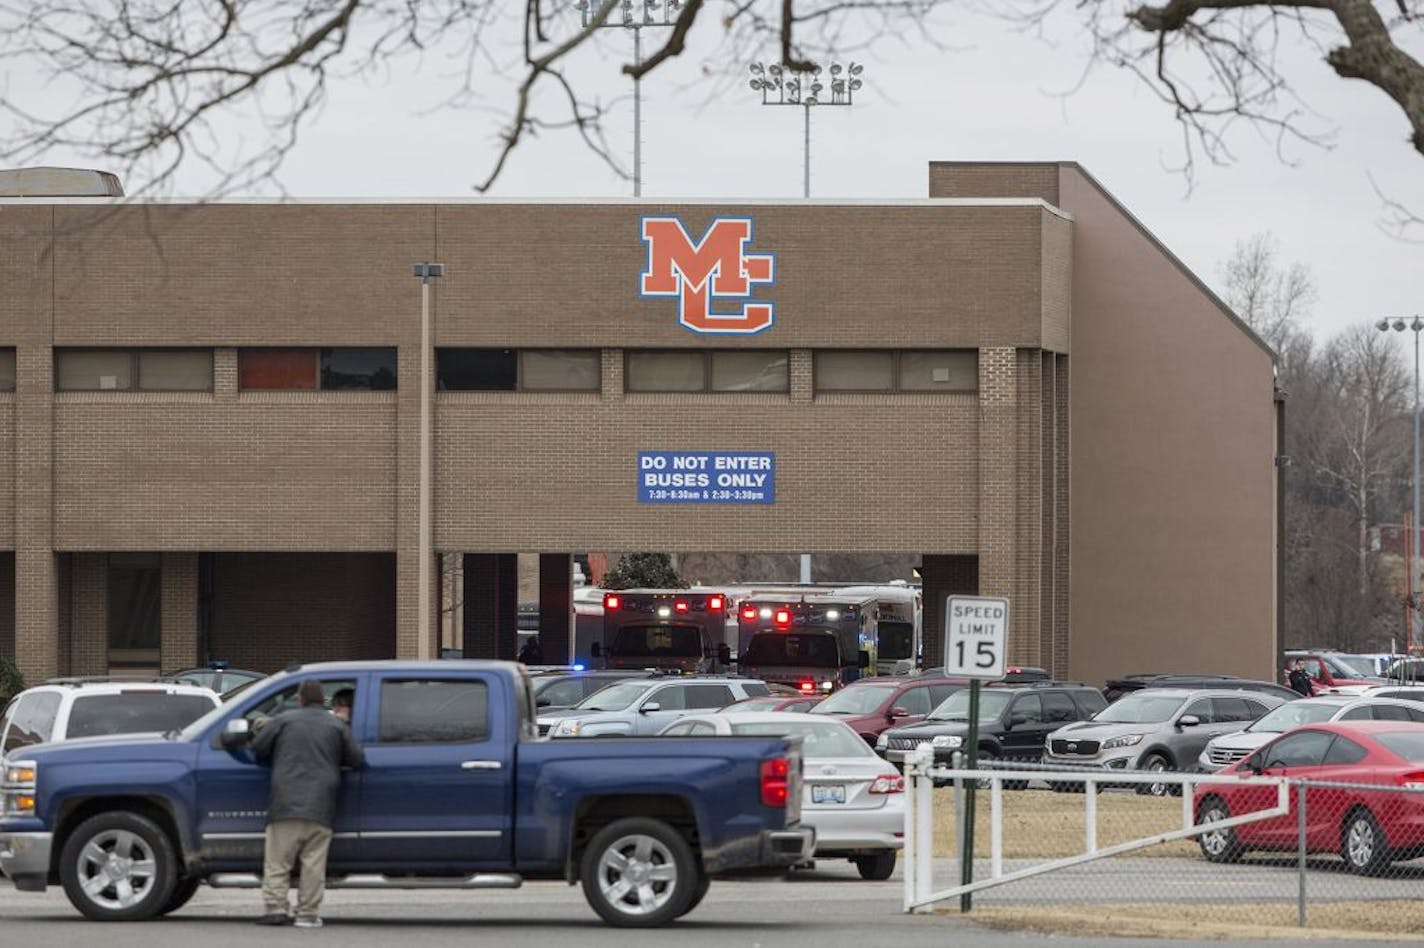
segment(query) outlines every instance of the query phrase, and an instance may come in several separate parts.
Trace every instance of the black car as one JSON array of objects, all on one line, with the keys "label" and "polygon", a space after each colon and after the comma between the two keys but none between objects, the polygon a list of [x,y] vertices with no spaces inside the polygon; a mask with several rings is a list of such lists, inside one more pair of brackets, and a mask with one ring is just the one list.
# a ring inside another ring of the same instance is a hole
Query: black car
[{"label": "black car", "polygon": [[1235,676],[1210,674],[1136,674],[1105,682],[1104,694],[1110,703],[1129,693],[1149,688],[1206,689],[1234,689],[1269,695],[1286,700],[1293,700],[1301,695],[1284,686],[1270,682],[1239,678]]},{"label": "black car", "polygon": [[[1014,685],[991,685],[981,689],[979,708],[978,754],[979,760],[1031,761],[1036,764],[1041,760],[1049,733],[1067,724],[1088,719],[1108,705],[1100,691],[1084,684],[1048,680]],[[877,742],[877,753],[898,765],[920,744],[927,741],[934,745],[936,761],[947,762],[955,752],[961,751],[969,729],[969,689],[956,692],[939,705],[920,723],[884,731]]]},{"label": "black car", "polygon": [[607,686],[627,679],[654,677],[654,673],[646,670],[571,670],[535,674],[532,678],[532,686],[538,712],[543,713],[565,710]]}]

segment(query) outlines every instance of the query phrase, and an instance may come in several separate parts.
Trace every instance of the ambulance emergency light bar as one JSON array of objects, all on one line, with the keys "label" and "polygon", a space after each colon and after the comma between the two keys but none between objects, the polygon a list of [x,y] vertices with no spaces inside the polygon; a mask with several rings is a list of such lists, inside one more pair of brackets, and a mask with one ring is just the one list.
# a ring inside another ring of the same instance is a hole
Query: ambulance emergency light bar
[{"label": "ambulance emergency light bar", "polygon": [[679,596],[672,594],[631,594],[605,593],[603,603],[605,611],[637,611],[653,613],[665,618],[673,614],[685,614],[693,612],[722,612],[726,607],[726,598],[720,594],[694,594]]},{"label": "ambulance emergency light bar", "polygon": [[787,627],[794,623],[802,625],[821,621],[835,623],[854,614],[855,606],[822,608],[818,603],[795,603],[765,604],[748,604],[743,606],[740,612],[740,618],[745,621],[768,620],[778,627]]}]

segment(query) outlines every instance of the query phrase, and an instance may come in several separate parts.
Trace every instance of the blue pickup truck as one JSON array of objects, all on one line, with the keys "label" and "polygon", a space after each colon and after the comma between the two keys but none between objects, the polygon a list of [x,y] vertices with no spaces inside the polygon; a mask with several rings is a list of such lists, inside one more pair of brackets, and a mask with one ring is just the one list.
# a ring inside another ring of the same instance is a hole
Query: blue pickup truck
[{"label": "blue pickup truck", "polygon": [[330,888],[516,888],[526,879],[558,879],[581,885],[591,907],[611,925],[638,927],[665,925],[698,905],[712,877],[777,872],[811,858],[814,832],[800,824],[800,743],[786,738],[616,738],[553,742],[538,738],[530,683],[522,666],[498,661],[328,663],[288,669],[249,688],[178,733],[39,745],[5,761],[0,822],[0,869],[22,891],[40,891],[57,882],[80,913],[94,920],[143,920],[174,911],[191,899],[199,885],[256,887],[259,883],[270,773],[247,748],[258,721],[293,706],[300,681],[315,677],[329,693],[354,688],[353,731],[365,749],[366,765],[344,775],[328,870]]}]

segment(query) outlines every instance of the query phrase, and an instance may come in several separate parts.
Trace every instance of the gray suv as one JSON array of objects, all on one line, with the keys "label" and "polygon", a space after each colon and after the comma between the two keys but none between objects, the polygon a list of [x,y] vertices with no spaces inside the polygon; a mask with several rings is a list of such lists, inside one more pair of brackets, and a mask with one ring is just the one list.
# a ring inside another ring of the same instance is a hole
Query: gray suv
[{"label": "gray suv", "polygon": [[729,676],[700,676],[628,680],[604,688],[563,712],[537,716],[539,734],[554,737],[656,735],[669,724],[686,715],[714,711],[741,699],[770,695],[770,690],[764,682],[754,679]]},{"label": "gray suv", "polygon": [[[1044,759],[1047,763],[1118,770],[1181,771],[1194,769],[1200,755],[1211,738],[1238,730],[1284,702],[1276,696],[1231,690],[1148,689],[1128,694],[1087,721],[1062,727],[1049,735]],[[1168,784],[1141,784],[1138,792],[1164,796],[1172,789]]]}]

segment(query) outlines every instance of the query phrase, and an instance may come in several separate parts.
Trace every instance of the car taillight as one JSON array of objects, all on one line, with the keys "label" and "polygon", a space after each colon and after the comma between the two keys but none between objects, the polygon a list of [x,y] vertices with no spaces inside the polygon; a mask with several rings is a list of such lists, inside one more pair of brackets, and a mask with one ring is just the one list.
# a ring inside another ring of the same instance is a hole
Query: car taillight
[{"label": "car taillight", "polygon": [[757,617],[757,609],[754,607],[748,607],[743,609],[741,615],[744,620],[755,620]]},{"label": "car taillight", "polygon": [[815,691],[815,683],[812,681],[801,681],[798,686],[800,691],[809,693]]},{"label": "car taillight", "polygon": [[785,808],[788,802],[790,778],[790,762],[788,758],[773,758],[762,761],[760,769],[761,791],[761,800],[764,805],[775,808]]},{"label": "car taillight", "polygon": [[604,598],[604,608],[607,610],[616,610],[620,608],[620,598],[615,595],[606,595]]},{"label": "car taillight", "polygon": [[869,794],[882,795],[901,793],[905,791],[905,778],[897,773],[893,775],[882,775],[876,778],[869,788]]},{"label": "car taillight", "polygon": [[777,625],[789,625],[790,621],[790,614],[788,610],[776,610],[774,620]]},{"label": "car taillight", "polygon": [[1407,789],[1418,791],[1424,790],[1424,771],[1417,771],[1401,775],[1398,779],[1400,784]]},{"label": "car taillight", "polygon": [[721,611],[724,607],[724,601],[722,596],[710,596],[707,601],[707,608],[712,611]]},{"label": "car taillight", "polygon": [[685,613],[689,611],[689,604],[685,601],[676,601],[674,604],[675,611],[679,613]]}]

